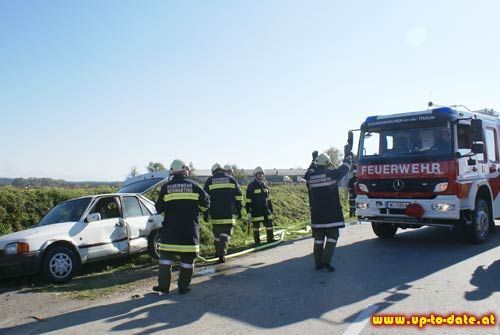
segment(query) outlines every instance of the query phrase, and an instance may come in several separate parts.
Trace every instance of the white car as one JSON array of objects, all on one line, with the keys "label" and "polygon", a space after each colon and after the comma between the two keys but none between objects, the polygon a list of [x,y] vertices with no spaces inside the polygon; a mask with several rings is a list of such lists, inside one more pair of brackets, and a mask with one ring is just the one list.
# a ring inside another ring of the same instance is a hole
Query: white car
[{"label": "white car", "polygon": [[73,277],[80,265],[88,262],[104,260],[113,257],[148,251],[152,257],[158,257],[157,245],[159,240],[163,217],[157,213],[153,202],[141,195],[166,181],[168,177],[168,171],[160,171],[135,177],[126,181],[117,193],[88,196],[69,200],[55,206],[32,228],[0,237],[0,278],[41,273],[46,280],[58,283],[66,282]]}]

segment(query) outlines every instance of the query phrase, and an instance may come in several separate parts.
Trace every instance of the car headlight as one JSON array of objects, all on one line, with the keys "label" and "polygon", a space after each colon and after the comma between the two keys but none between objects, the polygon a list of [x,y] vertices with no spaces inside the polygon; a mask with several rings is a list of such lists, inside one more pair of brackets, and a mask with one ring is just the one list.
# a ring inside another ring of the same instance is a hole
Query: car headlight
[{"label": "car headlight", "polygon": [[435,187],[434,192],[443,192],[447,190],[448,186],[448,182],[441,182],[443,183],[438,183]]},{"label": "car headlight", "polygon": [[366,192],[369,192],[367,185],[362,183],[359,183],[358,186],[360,191],[368,193]]},{"label": "car headlight", "polygon": [[13,243],[7,244],[4,251],[6,255],[11,255],[24,253],[29,252],[30,248],[29,249],[29,244],[21,242],[15,242],[17,243]]}]

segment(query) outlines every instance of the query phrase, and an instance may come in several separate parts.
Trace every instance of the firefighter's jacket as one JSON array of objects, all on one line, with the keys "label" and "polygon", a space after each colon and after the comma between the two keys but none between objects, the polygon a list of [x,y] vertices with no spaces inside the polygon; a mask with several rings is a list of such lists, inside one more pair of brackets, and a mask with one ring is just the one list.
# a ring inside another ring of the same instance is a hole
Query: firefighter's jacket
[{"label": "firefighter's jacket", "polygon": [[183,176],[174,175],[174,177],[161,188],[158,198],[155,206],[159,214],[164,213],[164,217],[160,250],[164,251],[181,252],[199,252],[199,238],[200,240],[199,216],[200,210],[203,211],[209,210],[210,202],[208,194],[195,182]]},{"label": "firefighter's jacket", "polygon": [[313,229],[336,228],[340,228],[345,227],[342,207],[340,201],[338,183],[341,178],[349,172],[350,166],[350,160],[346,159],[342,165],[337,169],[330,169],[326,167],[317,166],[309,169],[305,176],[307,182],[311,211],[311,226]]},{"label": "firefighter's jacket", "polygon": [[215,174],[207,180],[204,186],[204,190],[209,194],[211,203],[209,212],[210,214],[210,222],[213,224],[236,224],[236,216],[240,213],[242,206],[242,193],[237,181],[234,177],[227,175],[223,172]]},{"label": "firefighter's jacket", "polygon": [[249,184],[247,189],[246,196],[246,211],[252,215],[252,222],[257,222],[262,221],[269,220],[273,218],[273,208],[270,195],[268,186],[262,181],[256,179],[251,183]]}]

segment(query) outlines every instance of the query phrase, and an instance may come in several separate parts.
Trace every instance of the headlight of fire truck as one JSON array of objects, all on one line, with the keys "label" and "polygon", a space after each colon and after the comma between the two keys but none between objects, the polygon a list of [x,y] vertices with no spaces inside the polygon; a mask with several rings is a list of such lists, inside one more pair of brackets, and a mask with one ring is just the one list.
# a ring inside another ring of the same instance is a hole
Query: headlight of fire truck
[{"label": "headlight of fire truck", "polygon": [[369,207],[369,203],[363,202],[356,202],[356,208],[359,209],[368,209]]},{"label": "headlight of fire truck", "polygon": [[455,210],[455,206],[454,204],[440,203],[436,203],[431,205],[432,210],[437,211],[453,211]]},{"label": "headlight of fire truck", "polygon": [[447,190],[448,186],[448,182],[444,182],[442,183],[438,183],[435,187],[434,192],[443,192]]}]

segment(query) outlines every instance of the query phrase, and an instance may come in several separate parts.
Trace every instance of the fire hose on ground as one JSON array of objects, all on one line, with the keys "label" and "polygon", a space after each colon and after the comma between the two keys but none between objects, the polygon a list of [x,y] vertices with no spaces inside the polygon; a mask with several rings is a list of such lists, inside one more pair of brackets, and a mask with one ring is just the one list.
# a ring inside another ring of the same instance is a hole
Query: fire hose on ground
[{"label": "fire hose on ground", "polygon": [[[303,223],[298,223],[300,224],[293,225],[284,229],[277,230],[275,233],[275,236],[278,235],[278,239],[270,243],[264,244],[247,249],[234,253],[226,255],[225,259],[235,258],[250,253],[270,248],[274,247],[285,241],[285,237],[287,234],[300,233],[306,233],[310,232],[310,227]],[[212,258],[205,258],[201,256],[197,256],[205,265],[208,263],[216,263],[219,259],[218,257]],[[305,229],[297,230],[291,230],[303,226],[305,225]]]}]

